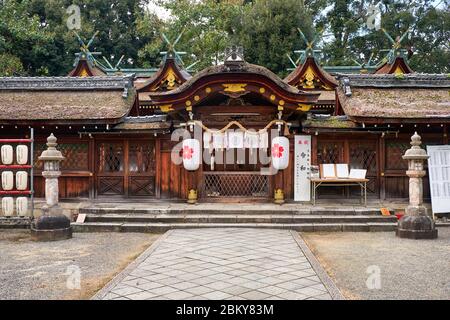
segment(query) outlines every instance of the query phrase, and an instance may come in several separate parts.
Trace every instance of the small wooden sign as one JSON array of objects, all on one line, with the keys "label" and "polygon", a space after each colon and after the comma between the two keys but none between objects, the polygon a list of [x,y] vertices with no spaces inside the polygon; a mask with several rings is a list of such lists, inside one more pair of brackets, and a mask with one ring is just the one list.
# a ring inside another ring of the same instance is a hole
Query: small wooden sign
[{"label": "small wooden sign", "polygon": [[78,216],[76,222],[77,223],[84,223],[87,215],[85,214],[78,214]]}]

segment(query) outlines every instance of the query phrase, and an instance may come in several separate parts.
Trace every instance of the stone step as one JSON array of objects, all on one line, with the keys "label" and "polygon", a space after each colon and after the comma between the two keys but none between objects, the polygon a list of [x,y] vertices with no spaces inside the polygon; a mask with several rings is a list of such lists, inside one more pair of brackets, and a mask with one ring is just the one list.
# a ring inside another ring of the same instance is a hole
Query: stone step
[{"label": "stone step", "polygon": [[218,228],[251,228],[274,229],[286,229],[304,232],[380,232],[395,231],[397,227],[397,223],[391,222],[355,223],[309,223],[297,224],[293,223],[289,224],[261,223],[124,223],[102,222],[87,222],[85,223],[72,223],[74,232],[123,232],[146,233],[162,233],[172,229]]},{"label": "stone step", "polygon": [[225,214],[232,215],[260,215],[283,214],[308,215],[380,215],[380,210],[376,208],[355,207],[355,208],[320,207],[304,208],[296,208],[280,206],[273,209],[259,209],[256,207],[237,208],[233,209],[229,208],[212,209],[208,208],[198,208],[194,207],[186,209],[170,208],[150,208],[146,209],[138,208],[93,207],[80,208],[78,213],[85,214],[122,214],[155,215],[159,214],[182,215],[200,215],[204,214],[213,215],[221,215]]},{"label": "stone step", "polygon": [[189,214],[185,215],[179,214],[162,214],[156,215],[148,214],[144,215],[132,214],[128,215],[124,214],[105,214],[101,215],[97,214],[93,215],[89,214],[86,218],[85,222],[138,223],[264,223],[287,224],[320,223],[358,223],[381,222],[397,222],[396,216],[365,216],[357,215],[345,216],[309,215],[278,214],[266,215],[233,215],[229,214],[215,215],[195,215]]}]

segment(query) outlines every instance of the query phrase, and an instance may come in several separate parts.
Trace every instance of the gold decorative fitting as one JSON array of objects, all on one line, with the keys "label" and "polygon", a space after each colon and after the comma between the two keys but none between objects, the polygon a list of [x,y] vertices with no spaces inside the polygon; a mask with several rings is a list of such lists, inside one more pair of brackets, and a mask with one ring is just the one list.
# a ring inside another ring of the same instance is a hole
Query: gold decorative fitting
[{"label": "gold decorative fitting", "polygon": [[188,107],[192,105],[192,102],[189,100],[188,99],[185,103],[187,107],[188,105]]},{"label": "gold decorative fitting", "polygon": [[238,83],[236,84],[223,84],[221,85],[225,88],[224,90],[225,92],[238,93],[247,91],[245,89],[245,88],[247,85],[247,84]]},{"label": "gold decorative fitting", "polygon": [[191,204],[196,204],[198,200],[198,194],[197,190],[191,189],[190,191],[189,189],[188,198],[188,203]]},{"label": "gold decorative fitting", "polygon": [[285,203],[285,199],[284,192],[282,189],[276,189],[274,193],[274,202],[275,204],[279,204],[281,205]]},{"label": "gold decorative fitting", "polygon": [[169,69],[167,73],[166,79],[167,83],[167,87],[170,89],[174,88],[176,84],[176,76],[173,70],[171,69]]},{"label": "gold decorative fitting", "polygon": [[209,87],[208,86],[205,90],[206,93],[208,94],[212,92],[212,89]]},{"label": "gold decorative fitting", "polygon": [[305,72],[305,77],[304,75],[305,81],[303,88],[308,89],[313,89],[314,87],[314,80],[316,77],[316,75],[311,67],[308,67],[306,71]]},{"label": "gold decorative fitting", "polygon": [[302,104],[298,104],[299,108],[298,106],[297,111],[301,111],[306,112],[310,110],[311,109],[311,105]]},{"label": "gold decorative fitting", "polygon": [[276,96],[275,95],[271,95],[270,98],[270,100],[274,101],[276,98]]},{"label": "gold decorative fitting", "polygon": [[266,91],[267,90],[263,87],[261,87],[259,91],[260,91],[261,94],[264,94]]},{"label": "gold decorative fitting", "polygon": [[199,101],[200,100],[200,96],[196,95],[194,98],[195,101]]},{"label": "gold decorative fitting", "polygon": [[88,71],[87,70],[83,68],[80,73],[79,77],[88,77],[89,75]]},{"label": "gold decorative fitting", "polygon": [[163,105],[159,107],[160,109],[163,113],[167,113],[175,110],[172,107],[172,105]]},{"label": "gold decorative fitting", "polygon": [[284,100],[280,100],[279,103],[280,106],[284,106],[285,105],[285,101]]},{"label": "gold decorative fitting", "polygon": [[404,73],[402,69],[398,66],[395,71],[394,74],[397,75],[403,75]]}]

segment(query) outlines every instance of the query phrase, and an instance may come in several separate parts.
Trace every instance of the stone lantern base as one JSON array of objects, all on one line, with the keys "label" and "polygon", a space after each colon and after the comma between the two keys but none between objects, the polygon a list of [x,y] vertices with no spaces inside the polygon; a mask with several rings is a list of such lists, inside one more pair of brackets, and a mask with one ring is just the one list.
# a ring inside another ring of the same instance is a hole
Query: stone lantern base
[{"label": "stone lantern base", "polygon": [[43,208],[44,215],[38,218],[33,224],[31,228],[31,234],[32,240],[37,241],[44,242],[66,240],[72,238],[72,229],[70,220],[64,215],[59,213],[61,209],[57,208],[45,209]]},{"label": "stone lantern base", "polygon": [[434,221],[427,215],[425,207],[411,207],[411,206],[406,209],[406,215],[402,217],[398,224],[396,235],[401,238],[416,239],[436,239],[438,236],[438,231],[435,227]]}]

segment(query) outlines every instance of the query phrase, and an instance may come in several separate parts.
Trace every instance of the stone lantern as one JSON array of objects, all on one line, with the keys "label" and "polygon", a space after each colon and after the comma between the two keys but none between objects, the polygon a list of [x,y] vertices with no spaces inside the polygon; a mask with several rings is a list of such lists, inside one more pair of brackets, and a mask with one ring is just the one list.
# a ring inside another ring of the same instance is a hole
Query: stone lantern
[{"label": "stone lantern", "polygon": [[405,211],[405,216],[402,217],[398,223],[397,236],[401,238],[420,239],[433,239],[437,238],[438,233],[433,220],[427,213],[427,209],[423,204],[423,178],[426,174],[424,167],[424,161],[429,158],[425,150],[421,148],[421,138],[416,132],[412,137],[411,143],[412,147],[407,151],[403,157],[404,160],[408,160],[408,170],[406,173],[409,178],[409,205]]},{"label": "stone lantern", "polygon": [[47,150],[44,151],[39,158],[39,160],[44,162],[44,169],[42,174],[45,179],[45,195],[46,203],[42,208],[42,216],[37,219],[31,228],[32,238],[37,241],[54,241],[68,239],[72,238],[72,230],[70,220],[63,214],[63,210],[59,205],[59,192],[58,179],[61,175],[60,168],[60,162],[65,159],[61,153],[61,152],[56,149],[57,143],[57,139],[52,133],[47,139]]}]

